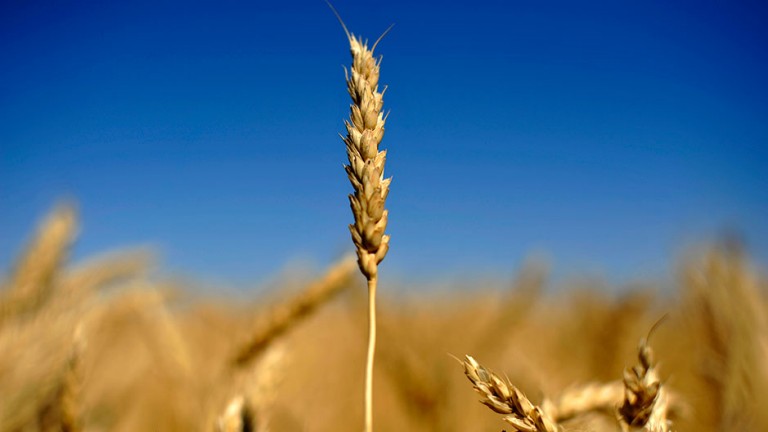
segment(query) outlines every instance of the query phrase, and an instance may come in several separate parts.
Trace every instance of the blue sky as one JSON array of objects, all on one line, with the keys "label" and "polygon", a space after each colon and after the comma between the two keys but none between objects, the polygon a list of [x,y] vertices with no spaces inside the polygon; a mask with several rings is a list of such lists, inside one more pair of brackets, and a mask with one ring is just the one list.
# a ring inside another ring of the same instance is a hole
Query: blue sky
[{"label": "blue sky", "polygon": [[[541,2],[529,1],[421,2],[334,1],[351,31],[374,39],[393,22],[396,26],[379,45],[386,108],[391,110],[382,147],[389,149],[387,173],[394,178],[389,200],[392,246],[383,271],[403,277],[451,276],[495,272],[510,274],[530,252],[546,252],[557,271],[567,274],[599,273],[615,280],[670,274],[681,251],[726,232],[740,232],[757,263],[768,260],[768,49],[768,8],[760,2]],[[75,253],[76,259],[129,245],[153,245],[161,252],[165,268],[182,274],[236,283],[261,280],[296,259],[325,264],[352,246],[346,226],[351,220],[346,197],[351,189],[342,170],[345,149],[338,136],[348,109],[342,66],[350,62],[343,31],[323,0],[288,2],[92,2],[10,1],[0,5],[0,234],[0,260],[6,269],[40,217],[61,197],[77,200],[84,225]]]}]

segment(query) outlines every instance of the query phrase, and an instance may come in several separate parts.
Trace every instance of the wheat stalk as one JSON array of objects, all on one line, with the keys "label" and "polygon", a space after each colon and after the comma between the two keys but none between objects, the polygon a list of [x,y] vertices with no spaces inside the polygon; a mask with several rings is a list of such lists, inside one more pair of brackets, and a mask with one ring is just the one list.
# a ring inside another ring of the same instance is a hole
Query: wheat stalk
[{"label": "wheat stalk", "polygon": [[348,92],[352,100],[350,120],[344,122],[348,134],[342,138],[345,144],[349,164],[344,167],[355,192],[349,195],[350,204],[355,222],[349,226],[353,242],[356,247],[359,268],[368,280],[369,304],[369,334],[366,367],[365,402],[365,431],[372,431],[372,383],[376,336],[376,293],[378,277],[378,264],[384,259],[389,247],[389,236],[384,234],[387,224],[388,211],[384,207],[391,179],[384,179],[384,167],[387,151],[378,151],[384,132],[385,118],[382,112],[383,93],[378,90],[381,57],[374,58],[373,50],[389,29],[369,49],[365,41],[350,33],[332,5],[328,3],[344,29],[350,45],[352,60],[351,71],[345,71]]},{"label": "wheat stalk", "polygon": [[491,371],[483,367],[472,357],[467,355],[462,363],[464,367],[465,374],[472,384],[474,388],[483,398],[481,402],[495,412],[504,415],[503,420],[512,425],[518,432],[557,432],[561,429],[548,413],[541,407],[536,406],[518,389],[507,380],[502,379]]}]

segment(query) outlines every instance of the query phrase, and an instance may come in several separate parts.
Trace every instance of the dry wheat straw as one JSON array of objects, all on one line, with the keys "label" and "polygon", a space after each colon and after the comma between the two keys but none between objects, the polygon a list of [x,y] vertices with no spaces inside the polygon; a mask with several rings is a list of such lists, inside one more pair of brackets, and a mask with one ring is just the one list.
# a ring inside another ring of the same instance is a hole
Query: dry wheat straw
[{"label": "dry wheat straw", "polygon": [[365,431],[372,431],[372,382],[376,335],[376,311],[375,304],[378,275],[378,265],[384,258],[389,248],[389,236],[385,234],[388,214],[385,205],[391,179],[384,179],[384,167],[387,151],[378,151],[384,132],[385,118],[382,112],[383,93],[378,90],[381,57],[375,59],[373,51],[388,29],[370,49],[365,41],[349,32],[332,5],[328,3],[343,27],[349,42],[352,56],[352,67],[346,75],[348,93],[351,97],[350,121],[345,121],[347,136],[342,138],[345,144],[349,164],[344,167],[354,190],[349,196],[354,222],[349,227],[357,252],[359,268],[368,280],[369,302],[369,343],[367,352],[365,398]]},{"label": "dry wheat straw", "polygon": [[253,333],[249,341],[242,346],[232,360],[234,365],[238,367],[243,367],[247,365],[274,340],[308,316],[315,310],[351,284],[356,265],[353,257],[347,256],[333,265],[321,279],[315,282],[294,298],[270,310],[267,315]]},{"label": "dry wheat straw", "polygon": [[504,415],[503,420],[512,425],[519,432],[556,432],[560,430],[559,426],[543,408],[536,406],[518,389],[510,383],[482,366],[472,357],[467,355],[462,363],[464,367],[465,374],[472,384],[474,388],[482,397],[481,402],[495,412]]}]

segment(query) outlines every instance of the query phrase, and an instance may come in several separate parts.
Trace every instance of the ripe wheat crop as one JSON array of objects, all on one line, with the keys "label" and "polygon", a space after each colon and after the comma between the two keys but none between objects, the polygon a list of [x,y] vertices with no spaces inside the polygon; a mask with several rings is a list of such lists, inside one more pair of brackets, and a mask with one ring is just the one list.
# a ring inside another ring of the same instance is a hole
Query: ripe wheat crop
[{"label": "ripe wheat crop", "polygon": [[[307,430],[331,431],[352,429],[366,419],[363,410],[358,410],[367,335],[361,328],[363,298],[353,277],[359,266],[353,257],[344,257],[316,279],[268,301],[255,296],[250,302],[188,292],[176,281],[159,279],[146,270],[152,263],[148,254],[131,251],[71,264],[67,252],[73,243],[77,217],[72,208],[59,208],[46,218],[2,283],[3,320],[0,324],[0,431],[55,430],[79,431],[102,430]],[[582,288],[563,289],[544,295],[542,287],[551,284],[537,263],[522,269],[517,279],[482,289],[468,283],[464,290],[407,296],[388,294],[381,305],[381,357],[374,370],[378,378],[373,413],[381,430],[513,430],[610,431],[631,430],[676,431],[765,430],[768,422],[761,407],[768,402],[766,283],[742,251],[716,247],[690,256],[682,264],[677,296],[646,288],[620,295]],[[654,332],[652,342],[631,343],[665,313],[669,316]],[[462,362],[470,384],[446,353],[473,353]],[[495,374],[473,358],[494,365],[503,375]],[[479,405],[473,386],[492,411]]]},{"label": "ripe wheat crop", "polygon": [[[370,45],[344,28],[353,58],[345,80],[351,103],[344,137],[353,221],[349,227],[355,251],[299,284],[277,283],[273,292],[231,295],[188,289],[191,281],[151,270],[160,266],[146,250],[124,250],[73,263],[70,254],[79,230],[78,214],[70,203],[54,207],[0,278],[0,432],[80,431],[343,431],[363,428],[390,431],[522,431],[526,432],[609,431],[768,431],[768,298],[768,278],[741,248],[723,243],[692,251],[680,259],[678,280],[663,288],[651,284],[622,289],[552,281],[543,262],[526,262],[513,280],[468,280],[446,283],[446,290],[424,291],[421,284],[392,281],[377,299],[380,265],[389,248],[387,199],[391,181],[383,176],[387,152],[379,148],[384,134],[383,91],[379,89],[381,58],[374,55],[378,42]],[[468,353],[458,365],[450,356]],[[358,269],[367,282],[367,295]]]}]

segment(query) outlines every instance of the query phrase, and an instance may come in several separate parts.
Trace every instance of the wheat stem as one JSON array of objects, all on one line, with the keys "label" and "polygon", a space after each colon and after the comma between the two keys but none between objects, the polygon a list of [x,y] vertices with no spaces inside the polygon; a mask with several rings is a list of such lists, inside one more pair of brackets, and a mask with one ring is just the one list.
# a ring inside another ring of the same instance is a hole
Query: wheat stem
[{"label": "wheat stem", "polygon": [[344,168],[355,192],[348,196],[355,222],[348,227],[357,252],[359,268],[368,281],[369,297],[369,336],[366,366],[365,397],[365,432],[372,432],[372,388],[376,330],[375,308],[378,265],[384,258],[388,250],[389,236],[385,234],[388,215],[385,205],[391,179],[384,179],[385,151],[380,151],[379,146],[384,134],[385,117],[382,112],[383,94],[378,87],[381,57],[375,58],[373,52],[381,37],[369,49],[366,41],[350,33],[334,8],[328,3],[343,27],[349,42],[352,56],[352,65],[346,76],[347,89],[352,101],[350,108],[350,119],[344,123],[348,134],[341,137],[345,143],[348,163]]},{"label": "wheat stem", "polygon": [[369,304],[369,326],[368,345],[366,365],[365,398],[365,431],[372,431],[373,381],[373,372],[374,358],[376,343],[376,299],[377,277],[373,277],[368,280]]}]

